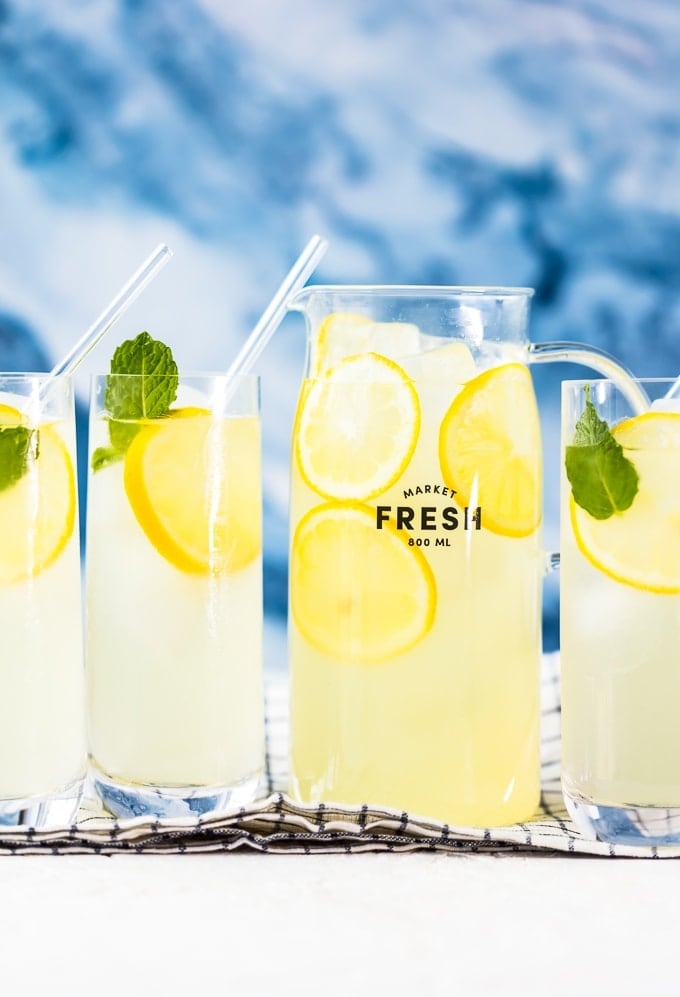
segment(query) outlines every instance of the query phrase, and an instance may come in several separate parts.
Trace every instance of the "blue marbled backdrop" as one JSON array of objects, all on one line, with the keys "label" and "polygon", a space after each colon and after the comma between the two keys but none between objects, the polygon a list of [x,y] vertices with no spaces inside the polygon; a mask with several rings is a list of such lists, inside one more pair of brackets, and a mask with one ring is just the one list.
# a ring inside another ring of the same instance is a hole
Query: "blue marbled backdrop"
[{"label": "blue marbled backdrop", "polygon": [[[78,336],[157,241],[169,242],[176,257],[111,336],[114,340],[143,325],[171,343],[182,368],[209,369],[225,367],[293,259],[314,230],[328,235],[332,246],[314,279],[333,282],[517,283],[536,287],[533,338],[589,340],[614,352],[643,376],[680,372],[680,7],[676,0],[350,0],[334,5],[293,0],[1,0],[0,5],[0,369],[44,369]],[[287,464],[290,423],[303,358],[302,324],[291,315],[259,364],[264,390],[267,612],[275,630],[285,611]],[[546,450],[546,539],[557,543],[558,382],[575,368],[537,368]],[[556,587],[553,582],[546,598],[546,644],[556,645]],[[107,346],[78,379],[82,415],[89,373],[108,359]]]}]

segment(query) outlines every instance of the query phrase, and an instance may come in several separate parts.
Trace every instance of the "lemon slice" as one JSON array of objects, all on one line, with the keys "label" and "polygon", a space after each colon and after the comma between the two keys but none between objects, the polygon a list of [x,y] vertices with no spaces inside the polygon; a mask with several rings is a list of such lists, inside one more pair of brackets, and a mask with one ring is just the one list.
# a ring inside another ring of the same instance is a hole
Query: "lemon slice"
[{"label": "lemon slice", "polygon": [[198,408],[182,408],[174,411],[165,419],[145,424],[134,438],[125,456],[124,481],[129,502],[142,529],[160,554],[177,568],[189,572],[215,575],[236,572],[254,560],[261,548],[260,446],[258,419],[253,418],[214,418],[209,411]]},{"label": "lemon slice", "polygon": [[328,315],[323,321],[312,343],[312,357],[310,367],[310,376],[318,376],[346,357],[361,353],[373,352],[394,360],[410,354],[414,354],[420,350],[420,332],[415,324],[403,322],[378,322],[359,314],[338,312]]},{"label": "lemon slice", "polygon": [[[73,533],[76,511],[76,492],[74,467],[67,448],[54,425],[47,424],[38,427],[38,458],[28,462],[26,471],[19,480],[0,492],[0,585],[17,582],[36,576],[56,560]],[[0,427],[11,427],[24,424],[25,420],[19,411],[9,406],[0,405]]]},{"label": "lemon slice", "polygon": [[21,412],[14,408],[5,404],[0,404],[0,427],[7,426],[14,426],[24,424],[25,420]]},{"label": "lemon slice", "polygon": [[296,459],[303,479],[315,491],[326,498],[365,500],[380,494],[400,477],[415,450],[420,424],[420,407],[415,387],[400,366],[378,354],[368,353],[343,359],[322,377],[303,386],[294,432]]},{"label": "lemon slice", "polygon": [[435,580],[428,563],[420,550],[411,546],[391,527],[376,528],[376,510],[358,503],[323,503],[306,514],[298,525],[293,538],[291,557],[291,602],[294,619],[303,637],[319,651],[348,663],[367,664],[382,662],[405,652],[423,639],[432,626],[436,602]]},{"label": "lemon slice", "polygon": [[524,365],[512,363],[489,369],[470,381],[455,398],[441,424],[439,443],[440,464],[445,484],[458,491],[461,502],[482,507],[482,525],[497,534],[514,537],[528,536],[538,527],[541,518],[540,431],[537,408],[530,375]]},{"label": "lemon slice", "polygon": [[659,593],[680,593],[680,413],[650,412],[627,420],[612,429],[612,433],[636,468],[639,477],[638,491],[630,508],[605,520],[597,520],[576,504],[571,495],[570,515],[574,534],[579,549],[593,565],[611,577],[636,588]]}]

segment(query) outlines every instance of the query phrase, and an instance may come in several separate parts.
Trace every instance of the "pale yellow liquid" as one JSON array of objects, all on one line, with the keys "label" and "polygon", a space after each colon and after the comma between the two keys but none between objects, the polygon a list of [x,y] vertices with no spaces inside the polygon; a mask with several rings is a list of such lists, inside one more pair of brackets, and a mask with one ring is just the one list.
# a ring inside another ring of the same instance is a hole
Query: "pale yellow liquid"
[{"label": "pale yellow liquid", "polygon": [[[561,592],[562,768],[565,789],[573,796],[605,805],[680,806],[678,763],[680,756],[680,724],[676,705],[680,702],[680,668],[678,664],[677,637],[680,626],[680,596],[645,591],[617,581],[592,565],[577,548],[569,516],[570,488],[563,478],[560,584]],[[680,480],[680,460],[674,451],[664,451],[663,459],[668,470],[668,487],[676,489]]]},{"label": "pale yellow liquid", "polygon": [[[520,539],[460,528],[450,533],[413,531],[408,536],[430,538],[430,546],[420,548],[433,570],[436,586],[436,614],[430,632],[410,650],[382,663],[364,664],[332,658],[313,648],[300,633],[291,614],[289,627],[291,682],[291,786],[300,800],[385,805],[456,824],[500,825],[531,817],[539,798],[538,730],[539,726],[538,681],[540,650],[540,531]],[[368,505],[450,505],[457,500],[432,493],[404,499],[404,489],[443,483],[437,454],[440,423],[460,386],[415,382],[422,406],[422,421],[417,449],[399,481]],[[293,459],[291,506],[291,536],[304,513],[324,501],[305,484]],[[435,546],[435,538],[448,539],[450,546]]]},{"label": "pale yellow liquid", "polygon": [[[82,618],[78,530],[76,525],[70,539],[53,563],[32,577],[0,586],[0,799],[21,799],[26,797],[55,795],[84,775],[86,759],[85,719],[85,682],[82,642]],[[64,425],[50,421],[51,429],[61,434],[75,468],[74,440]]]},{"label": "pale yellow liquid", "polygon": [[[95,766],[115,781],[165,787],[231,787],[257,774],[263,767],[261,556],[237,572],[212,576],[186,573],[165,559],[150,542],[134,516],[124,490],[122,461],[90,474],[88,501],[87,647],[90,751]],[[100,436],[92,446],[108,444],[104,422],[94,428]],[[259,452],[252,453],[253,462],[259,462]]]}]

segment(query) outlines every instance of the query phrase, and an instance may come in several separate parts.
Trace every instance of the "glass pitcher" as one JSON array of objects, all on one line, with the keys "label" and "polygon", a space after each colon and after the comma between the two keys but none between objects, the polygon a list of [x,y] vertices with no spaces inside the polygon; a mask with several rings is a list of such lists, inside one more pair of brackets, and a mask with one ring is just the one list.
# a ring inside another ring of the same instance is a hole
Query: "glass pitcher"
[{"label": "glass pitcher", "polygon": [[539,670],[541,647],[541,589],[546,563],[541,537],[542,473],[539,415],[527,364],[550,360],[581,362],[632,385],[612,358],[575,343],[531,344],[526,333],[532,289],[393,286],[310,286],[295,295],[288,306],[305,314],[308,335],[306,370],[297,408],[292,444],[289,639],[291,678],[291,792],[302,801],[385,805],[459,825],[503,825],[532,817],[539,800]]}]

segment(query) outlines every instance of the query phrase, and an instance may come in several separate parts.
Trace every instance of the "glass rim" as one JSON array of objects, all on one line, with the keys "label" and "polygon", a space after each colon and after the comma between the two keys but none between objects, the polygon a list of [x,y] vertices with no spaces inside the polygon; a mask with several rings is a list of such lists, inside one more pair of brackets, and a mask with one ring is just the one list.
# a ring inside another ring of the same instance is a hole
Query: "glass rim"
[{"label": "glass rim", "polygon": [[[591,378],[562,379],[561,384],[563,391],[585,387],[587,385],[608,385],[620,389],[622,381],[611,378],[601,377],[596,376]],[[652,376],[648,377],[631,377],[627,380],[635,384],[673,384],[677,379],[677,377],[667,376]]]},{"label": "glass rim", "polygon": [[30,371],[24,372],[10,371],[6,372],[0,371],[0,381],[9,381],[13,380],[20,381],[27,381],[32,380],[57,382],[62,381],[72,381],[74,376],[73,374],[66,373],[54,375],[48,372],[40,372]]},{"label": "glass rim", "polygon": [[255,384],[260,382],[261,375],[248,372],[232,375],[228,375],[224,372],[188,371],[179,372],[175,374],[166,374],[114,373],[110,372],[93,372],[90,376],[91,381],[110,377],[131,378],[153,377],[158,378],[175,378],[181,381],[190,379],[197,380],[206,380],[230,382],[249,383]]}]

